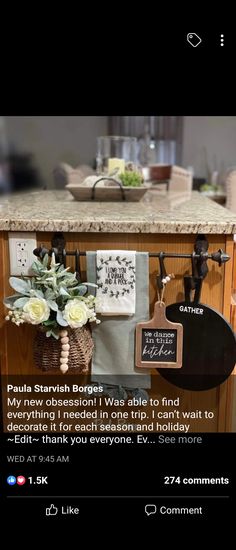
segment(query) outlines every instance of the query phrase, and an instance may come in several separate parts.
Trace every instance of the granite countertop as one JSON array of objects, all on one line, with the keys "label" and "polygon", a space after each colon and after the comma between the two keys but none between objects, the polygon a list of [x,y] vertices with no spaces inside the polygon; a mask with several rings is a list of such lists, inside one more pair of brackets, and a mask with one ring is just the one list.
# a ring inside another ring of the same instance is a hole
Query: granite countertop
[{"label": "granite countertop", "polygon": [[231,234],[236,233],[236,213],[231,212],[195,191],[190,193],[149,190],[140,202],[76,202],[67,190],[56,190],[46,191],[42,190],[0,197],[0,230],[9,231],[41,231],[96,232],[141,233],[200,233]]}]

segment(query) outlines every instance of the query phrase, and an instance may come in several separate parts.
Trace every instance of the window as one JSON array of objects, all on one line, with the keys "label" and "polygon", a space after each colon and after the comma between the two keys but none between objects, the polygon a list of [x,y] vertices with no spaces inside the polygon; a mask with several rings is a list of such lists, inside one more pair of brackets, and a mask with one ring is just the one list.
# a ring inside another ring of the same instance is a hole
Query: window
[{"label": "window", "polygon": [[109,134],[114,135],[135,136],[138,140],[138,146],[137,155],[139,162],[143,165],[159,163],[166,164],[181,164],[182,150],[183,117],[179,116],[113,116],[109,118]]}]

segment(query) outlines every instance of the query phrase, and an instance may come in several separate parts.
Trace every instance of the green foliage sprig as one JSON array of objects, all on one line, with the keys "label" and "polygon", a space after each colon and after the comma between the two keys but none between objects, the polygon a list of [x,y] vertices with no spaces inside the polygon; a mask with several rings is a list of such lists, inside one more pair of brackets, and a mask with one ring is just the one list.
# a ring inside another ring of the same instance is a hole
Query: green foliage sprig
[{"label": "green foliage sprig", "polygon": [[142,184],[143,179],[141,174],[139,172],[135,171],[128,171],[128,170],[121,174],[119,174],[119,178],[123,186],[136,187],[140,187]]}]

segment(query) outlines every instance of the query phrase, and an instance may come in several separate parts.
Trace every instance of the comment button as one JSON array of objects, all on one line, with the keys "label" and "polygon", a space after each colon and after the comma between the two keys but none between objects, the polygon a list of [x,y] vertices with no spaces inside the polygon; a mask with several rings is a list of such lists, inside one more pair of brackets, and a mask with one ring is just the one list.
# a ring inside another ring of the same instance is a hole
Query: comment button
[{"label": "comment button", "polygon": [[149,516],[155,514],[156,514],[157,510],[157,508],[155,504],[146,504],[145,507],[145,512],[147,516]]}]

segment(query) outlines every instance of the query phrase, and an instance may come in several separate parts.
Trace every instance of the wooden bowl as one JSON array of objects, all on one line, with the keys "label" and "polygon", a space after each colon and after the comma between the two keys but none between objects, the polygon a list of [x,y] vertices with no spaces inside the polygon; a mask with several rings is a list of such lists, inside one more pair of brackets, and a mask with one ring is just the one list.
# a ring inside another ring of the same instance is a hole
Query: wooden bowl
[{"label": "wooden bowl", "polygon": [[[94,198],[95,201],[110,201],[110,202],[123,200],[122,195],[121,189],[116,185],[112,186],[100,185],[104,182],[99,182],[95,189]],[[87,187],[84,185],[72,183],[69,183],[66,187],[72,194],[76,201],[88,201],[92,200],[92,187]],[[150,190],[150,185],[144,183],[141,187],[123,187],[125,200],[129,202],[134,201],[139,202],[149,188]]]}]

